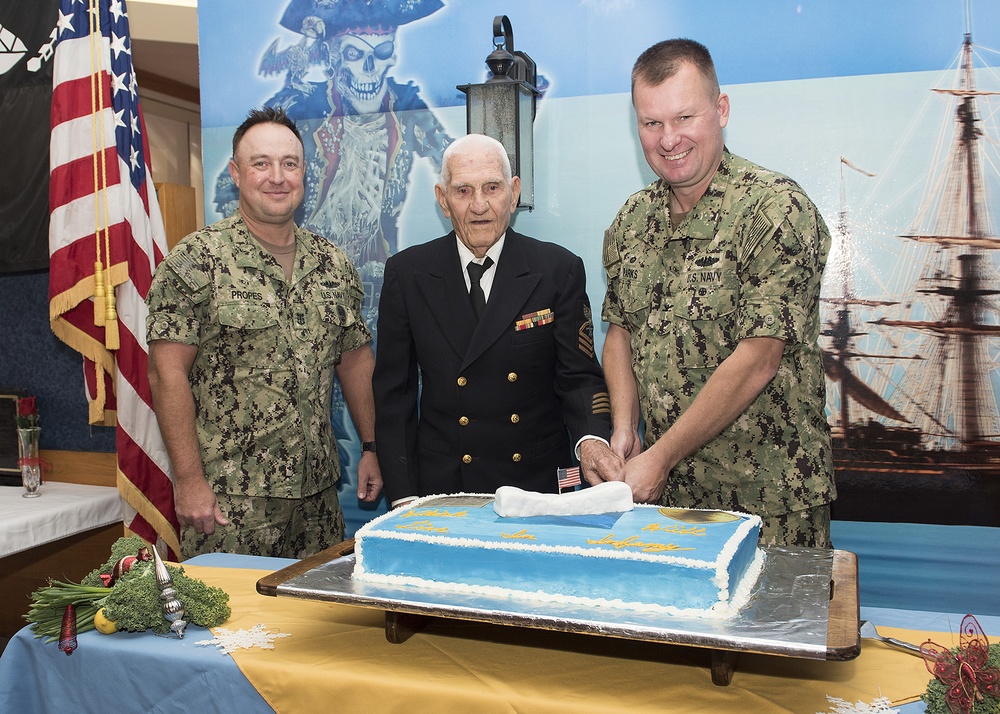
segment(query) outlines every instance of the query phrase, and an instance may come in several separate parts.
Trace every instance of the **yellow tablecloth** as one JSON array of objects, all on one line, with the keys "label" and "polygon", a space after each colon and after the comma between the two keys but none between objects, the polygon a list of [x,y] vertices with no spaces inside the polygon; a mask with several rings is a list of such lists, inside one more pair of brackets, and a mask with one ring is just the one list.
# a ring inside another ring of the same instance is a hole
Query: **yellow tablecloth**
[{"label": "yellow tablecloth", "polygon": [[[640,712],[793,712],[797,714],[830,711],[827,694],[854,703],[884,696],[899,704],[914,700],[925,690],[930,677],[920,658],[867,639],[860,657],[850,662],[827,662],[748,654],[740,655],[729,687],[712,685],[708,651],[694,648],[439,619],[400,645],[386,641],[382,611],[292,598],[260,596],[254,586],[267,571],[186,566],[189,573],[229,592],[234,616],[223,626],[231,630],[248,629],[258,624],[292,636],[274,640],[274,650],[238,650],[231,655],[247,678],[277,713],[334,711],[375,713],[388,711],[573,713]],[[953,634],[879,628],[885,634],[918,644],[930,636],[943,646],[958,644]]]}]

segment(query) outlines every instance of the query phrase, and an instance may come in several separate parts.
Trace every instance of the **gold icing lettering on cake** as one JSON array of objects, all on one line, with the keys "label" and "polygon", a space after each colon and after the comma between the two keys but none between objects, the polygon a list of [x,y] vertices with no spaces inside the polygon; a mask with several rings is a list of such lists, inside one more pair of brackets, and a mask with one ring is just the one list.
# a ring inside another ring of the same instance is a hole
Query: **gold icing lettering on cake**
[{"label": "gold icing lettering on cake", "polygon": [[643,552],[656,552],[686,550],[693,550],[696,548],[679,546],[672,543],[667,544],[657,543],[649,543],[638,540],[638,536],[630,536],[623,540],[615,540],[613,534],[610,534],[599,540],[588,539],[586,543],[594,545],[612,545],[615,549],[634,548],[640,549]]},{"label": "gold icing lettering on cake", "polygon": [[706,528],[703,526],[689,525],[685,526],[675,525],[667,525],[652,523],[642,528],[643,531],[658,531],[682,535],[701,536],[706,535]]},{"label": "gold icing lettering on cake", "polygon": [[501,538],[514,539],[527,539],[536,540],[535,536],[532,535],[527,532],[525,528],[516,533],[512,534],[501,532]]},{"label": "gold icing lettering on cake", "polygon": [[428,520],[424,520],[422,521],[418,521],[408,524],[399,524],[395,526],[396,529],[407,530],[424,531],[438,533],[444,533],[448,532],[448,527],[436,527]]},{"label": "gold icing lettering on cake", "polygon": [[400,515],[400,518],[413,517],[431,518],[464,517],[468,516],[468,510],[463,510],[454,512],[438,509],[414,509]]}]

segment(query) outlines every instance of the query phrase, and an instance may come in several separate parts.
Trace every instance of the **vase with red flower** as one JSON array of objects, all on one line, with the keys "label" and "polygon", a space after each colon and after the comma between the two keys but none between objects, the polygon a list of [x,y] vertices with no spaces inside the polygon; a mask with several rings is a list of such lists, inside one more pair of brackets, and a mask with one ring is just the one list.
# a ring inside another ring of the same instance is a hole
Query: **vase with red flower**
[{"label": "vase with red flower", "polygon": [[18,462],[25,491],[22,495],[27,498],[33,498],[41,495],[39,489],[42,478],[42,467],[39,449],[39,441],[40,429],[37,409],[34,397],[26,397],[18,400],[16,418],[19,454]]}]

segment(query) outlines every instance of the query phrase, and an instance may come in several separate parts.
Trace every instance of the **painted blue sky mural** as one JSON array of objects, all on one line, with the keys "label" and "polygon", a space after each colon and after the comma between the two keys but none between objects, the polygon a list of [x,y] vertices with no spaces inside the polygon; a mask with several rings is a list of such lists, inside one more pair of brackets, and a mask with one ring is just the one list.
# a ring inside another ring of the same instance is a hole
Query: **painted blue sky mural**
[{"label": "painted blue sky mural", "polygon": [[[966,27],[965,3],[960,0],[811,0],[717,1],[667,0],[508,0],[500,6],[468,0],[446,0],[443,9],[404,27],[398,32],[399,54],[397,77],[418,81],[429,104],[442,107],[462,103],[463,97],[454,86],[478,80],[485,72],[484,60],[491,50],[492,20],[497,11],[507,15],[513,25],[515,48],[529,53],[549,80],[554,98],[627,92],[629,68],[639,52],[660,39],[687,35],[712,49],[722,85],[786,80],[936,70],[951,63]],[[202,72],[202,109],[204,126],[232,125],[243,111],[280,86],[280,78],[261,78],[255,73],[264,51],[276,37],[283,47],[298,42],[302,37],[278,25],[286,4],[267,0],[213,0],[199,6],[201,66],[226,70]],[[1000,47],[1000,2],[974,2],[971,11],[974,39],[988,47]],[[204,31],[224,27],[226,32]]]}]

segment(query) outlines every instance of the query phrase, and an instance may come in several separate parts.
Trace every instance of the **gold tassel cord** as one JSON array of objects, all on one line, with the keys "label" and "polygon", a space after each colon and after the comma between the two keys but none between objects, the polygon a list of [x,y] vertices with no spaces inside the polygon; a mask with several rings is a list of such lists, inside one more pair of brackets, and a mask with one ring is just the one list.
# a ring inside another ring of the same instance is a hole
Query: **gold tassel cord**
[{"label": "gold tassel cord", "polygon": [[[90,0],[90,33],[93,143],[95,194],[95,228],[96,248],[94,301],[95,325],[105,327],[104,343],[107,350],[117,350],[120,346],[120,339],[115,302],[115,292],[111,266],[110,235],[110,219],[108,207],[108,183],[106,158],[107,138],[104,133],[103,115],[104,105],[103,37],[100,31],[99,0]],[[101,242],[103,232],[103,261]],[[103,229],[100,217],[103,212]],[[98,160],[100,172],[98,181]]]},{"label": "gold tassel cord", "polygon": [[[103,327],[105,318],[105,282],[104,277],[103,264],[100,258],[100,240],[99,233],[96,241],[98,257],[94,264],[94,287],[93,291],[94,305],[94,325]],[[95,163],[95,173],[96,171],[96,161]]]},{"label": "gold tassel cord", "polygon": [[90,46],[91,69],[90,76],[91,92],[92,154],[94,190],[95,246],[94,281],[93,297],[94,301],[94,326],[103,326],[106,314],[105,305],[105,286],[100,236],[101,228],[99,219],[100,213],[100,193],[101,183],[99,174],[98,149],[98,123],[100,119],[96,106],[101,94],[101,77],[98,72],[96,57],[99,49],[99,33],[95,33],[95,26],[100,20],[93,0],[91,0],[89,7],[90,30],[88,35]]},{"label": "gold tassel cord", "polygon": [[[101,153],[102,186],[104,221],[104,257],[107,267],[104,273],[105,289],[105,347],[110,351],[118,350],[120,346],[120,340],[115,302],[115,285],[112,274],[112,258],[110,248],[110,218],[108,208],[108,194],[106,156],[107,137],[103,135],[104,127],[103,121],[100,125],[102,130]],[[102,75],[102,90],[99,96],[99,102],[100,112],[102,116],[104,107],[103,74]],[[98,0],[90,0],[95,8],[94,16],[98,15],[96,11]],[[106,57],[102,52],[102,60]],[[107,67],[110,75],[111,68]]]},{"label": "gold tassel cord", "polygon": [[109,351],[114,351],[120,349],[120,340],[115,302],[115,297],[114,288],[111,283],[111,272],[109,269],[106,274],[107,285],[105,323],[105,346]]}]

